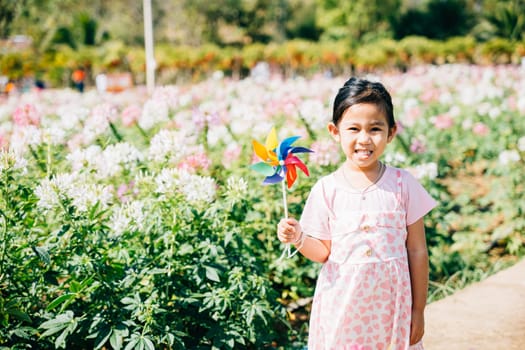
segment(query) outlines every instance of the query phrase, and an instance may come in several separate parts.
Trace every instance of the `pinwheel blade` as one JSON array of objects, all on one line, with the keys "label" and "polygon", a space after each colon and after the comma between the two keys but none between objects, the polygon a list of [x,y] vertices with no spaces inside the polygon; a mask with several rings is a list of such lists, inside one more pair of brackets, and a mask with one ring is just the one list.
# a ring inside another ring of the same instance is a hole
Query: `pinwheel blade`
[{"label": "pinwheel blade", "polygon": [[277,135],[275,127],[274,126],[268,135],[265,144],[267,150],[273,150],[278,146],[278,142]]},{"label": "pinwheel blade", "polygon": [[274,184],[283,181],[284,177],[277,173],[271,176],[266,177],[264,181],[263,180],[263,184]]},{"label": "pinwheel blade", "polygon": [[274,166],[278,165],[278,160],[276,155],[274,151],[269,150],[263,145],[254,139],[252,142],[255,154],[264,162]]},{"label": "pinwheel blade", "polygon": [[299,136],[293,136],[285,139],[278,145],[277,153],[280,161],[286,159],[292,144],[298,139],[301,137]]},{"label": "pinwheel blade", "polygon": [[274,175],[276,171],[274,167],[264,162],[257,162],[259,163],[251,164],[250,168],[265,176],[270,176]]},{"label": "pinwheel blade", "polygon": [[305,147],[293,147],[290,153],[312,153],[315,152]]},{"label": "pinwheel blade", "polygon": [[290,188],[292,187],[297,178],[297,173],[294,165],[289,165],[287,168],[286,176],[287,180],[287,187]]},{"label": "pinwheel blade", "polygon": [[265,162],[267,160],[268,156],[268,152],[266,147],[257,141],[255,140],[252,141],[254,151],[257,156],[263,161]]},{"label": "pinwheel blade", "polygon": [[287,166],[296,166],[300,168],[307,176],[309,176],[309,172],[308,169],[304,163],[297,157],[291,154],[289,154],[284,163]]}]

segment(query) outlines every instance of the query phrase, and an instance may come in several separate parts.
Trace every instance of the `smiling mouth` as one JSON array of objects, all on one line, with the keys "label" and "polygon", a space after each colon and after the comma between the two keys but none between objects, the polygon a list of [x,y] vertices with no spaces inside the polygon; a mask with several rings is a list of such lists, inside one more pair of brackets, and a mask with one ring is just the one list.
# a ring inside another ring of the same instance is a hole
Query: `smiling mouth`
[{"label": "smiling mouth", "polygon": [[355,150],[354,153],[358,155],[365,156],[370,156],[373,152],[374,151],[368,150]]}]

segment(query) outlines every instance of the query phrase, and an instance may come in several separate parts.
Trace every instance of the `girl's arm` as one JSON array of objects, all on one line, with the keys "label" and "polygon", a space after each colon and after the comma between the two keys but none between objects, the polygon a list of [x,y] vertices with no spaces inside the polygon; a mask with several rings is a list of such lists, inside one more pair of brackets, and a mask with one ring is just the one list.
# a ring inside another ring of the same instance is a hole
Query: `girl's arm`
[{"label": "girl's arm", "polygon": [[278,225],[278,237],[281,242],[286,243],[293,243],[297,250],[299,247],[299,252],[304,256],[313,261],[323,263],[327,261],[331,248],[331,240],[321,240],[308,236],[303,232],[299,223],[296,219],[290,218],[288,219],[282,219]]},{"label": "girl's arm", "polygon": [[422,218],[407,227],[408,234],[407,239],[407,249],[412,291],[412,310],[410,344],[413,345],[420,341],[424,333],[424,311],[426,304],[428,289],[428,277],[429,273],[428,256],[423,219]]}]

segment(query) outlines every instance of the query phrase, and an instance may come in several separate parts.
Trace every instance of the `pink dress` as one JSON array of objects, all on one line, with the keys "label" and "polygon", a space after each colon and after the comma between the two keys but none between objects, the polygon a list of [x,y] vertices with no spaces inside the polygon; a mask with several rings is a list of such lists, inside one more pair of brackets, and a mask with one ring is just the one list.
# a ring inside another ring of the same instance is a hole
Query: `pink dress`
[{"label": "pink dress", "polygon": [[317,282],[310,319],[308,350],[423,350],[422,342],[409,347],[412,297],[406,246],[407,226],[415,222],[431,210],[437,204],[412,175],[404,170],[388,167],[383,176],[364,193],[344,185],[331,174],[319,180],[312,189],[301,217],[301,225],[306,234],[319,239],[332,241],[331,252],[327,262],[323,265]]}]

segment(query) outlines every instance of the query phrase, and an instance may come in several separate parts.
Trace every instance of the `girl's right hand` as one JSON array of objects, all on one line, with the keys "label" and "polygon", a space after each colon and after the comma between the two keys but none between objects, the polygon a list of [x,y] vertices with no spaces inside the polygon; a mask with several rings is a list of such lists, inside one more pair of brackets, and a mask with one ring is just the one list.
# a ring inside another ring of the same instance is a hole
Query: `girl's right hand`
[{"label": "girl's right hand", "polygon": [[294,243],[298,241],[300,237],[302,231],[301,227],[299,223],[296,219],[292,218],[285,219],[284,218],[279,222],[277,231],[278,239],[283,243]]}]

